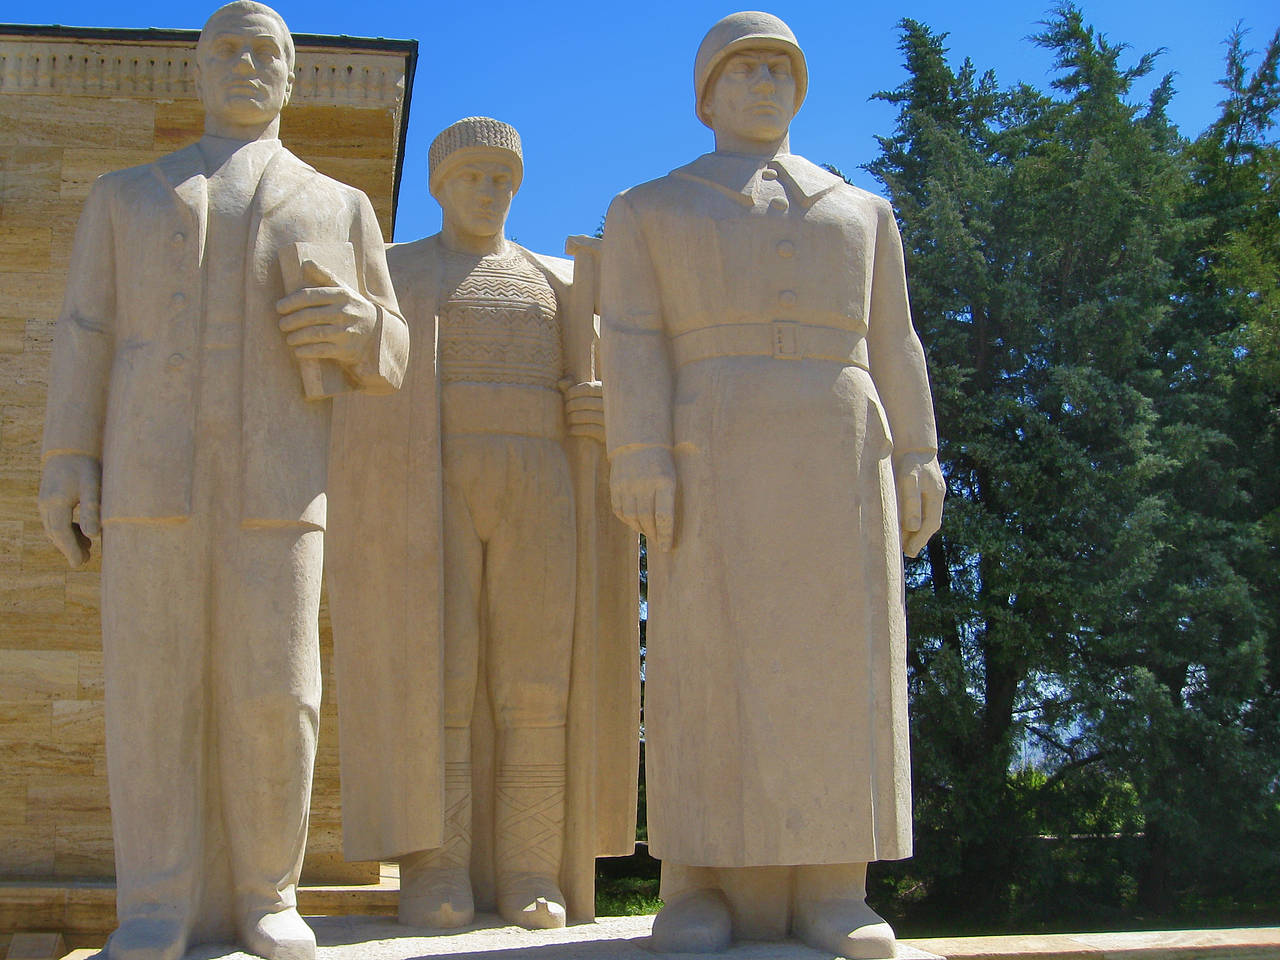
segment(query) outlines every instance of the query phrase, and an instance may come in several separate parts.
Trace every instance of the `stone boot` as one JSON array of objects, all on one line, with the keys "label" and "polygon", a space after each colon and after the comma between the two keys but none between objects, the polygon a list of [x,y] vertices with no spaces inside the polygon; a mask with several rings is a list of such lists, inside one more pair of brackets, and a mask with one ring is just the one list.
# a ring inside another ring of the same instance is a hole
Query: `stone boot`
[{"label": "stone boot", "polygon": [[400,860],[400,891],[398,920],[405,925],[435,928],[454,928],[473,923],[475,911],[470,875],[470,863],[472,840],[472,770],[469,758],[469,731],[450,727],[446,732],[444,844],[441,848],[412,854]]},{"label": "stone boot", "polygon": [[715,953],[728,949],[732,939],[732,920],[729,905],[722,892],[712,887],[687,891],[667,901],[655,917],[650,940],[650,948],[656,953]]},{"label": "stone boot", "polygon": [[268,960],[315,960],[316,950],[316,940],[313,932],[293,906],[272,912],[258,912],[245,917],[240,926],[240,940],[246,951]]},{"label": "stone boot", "polygon": [[566,905],[558,881],[562,856],[565,809],[565,731],[563,727],[545,728],[510,728],[500,733],[500,762],[495,784],[495,865],[498,911],[505,920],[528,929],[560,928],[566,924]]},{"label": "stone boot", "polygon": [[189,933],[186,925],[181,920],[146,916],[124,919],[109,938],[105,950],[108,960],[181,960],[187,949]]},{"label": "stone boot", "polygon": [[865,863],[797,867],[792,930],[795,936],[813,948],[853,960],[888,960],[896,956],[896,937],[891,927],[865,903]]}]

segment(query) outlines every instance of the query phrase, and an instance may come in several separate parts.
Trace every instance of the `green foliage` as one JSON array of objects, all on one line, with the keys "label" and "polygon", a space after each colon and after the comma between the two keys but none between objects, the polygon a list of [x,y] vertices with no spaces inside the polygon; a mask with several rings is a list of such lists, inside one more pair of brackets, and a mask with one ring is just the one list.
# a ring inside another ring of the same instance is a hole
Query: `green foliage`
[{"label": "green foliage", "polygon": [[[897,126],[869,168],[884,183],[901,219],[916,323],[928,351],[949,500],[942,530],[922,558],[908,564],[917,857],[882,880],[902,905],[1036,922],[1064,904],[1162,912],[1280,879],[1275,783],[1280,772],[1279,576],[1280,492],[1271,467],[1280,451],[1280,246],[1277,144],[1267,138],[1280,108],[1280,33],[1252,69],[1240,30],[1229,40],[1222,118],[1194,142],[1181,137],[1164,112],[1174,91],[1166,76],[1143,103],[1130,102],[1134,84],[1154,71],[1159,52],[1134,57],[1088,27],[1077,7],[1057,7],[1033,41],[1053,52],[1058,71],[1049,94],[1024,85],[1004,88],[967,60],[953,70],[941,36],[914,20],[901,21],[901,44],[909,79],[877,96],[899,107]],[[1016,754],[1029,748],[1041,769],[1010,775]]]}]

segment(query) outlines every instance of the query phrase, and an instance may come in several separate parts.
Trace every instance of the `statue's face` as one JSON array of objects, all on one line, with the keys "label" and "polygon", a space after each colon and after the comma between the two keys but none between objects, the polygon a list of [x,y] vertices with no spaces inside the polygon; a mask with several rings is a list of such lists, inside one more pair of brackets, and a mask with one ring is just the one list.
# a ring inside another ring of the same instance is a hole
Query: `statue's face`
[{"label": "statue's face", "polygon": [[766,142],[780,139],[787,131],[795,110],[796,86],[790,57],[784,51],[747,49],[730,55],[721,67],[705,106],[716,133],[727,133],[749,141]]},{"label": "statue's face", "polygon": [[255,13],[232,13],[206,26],[197,49],[197,89],[207,114],[227,124],[245,126],[268,123],[278,115],[288,101],[293,83],[293,71],[288,59],[281,25],[271,17]]},{"label": "statue's face", "polygon": [[474,159],[459,163],[449,171],[440,183],[438,197],[447,218],[455,228],[466,234],[483,238],[495,237],[503,230],[515,190],[514,174],[509,164],[500,160]]}]

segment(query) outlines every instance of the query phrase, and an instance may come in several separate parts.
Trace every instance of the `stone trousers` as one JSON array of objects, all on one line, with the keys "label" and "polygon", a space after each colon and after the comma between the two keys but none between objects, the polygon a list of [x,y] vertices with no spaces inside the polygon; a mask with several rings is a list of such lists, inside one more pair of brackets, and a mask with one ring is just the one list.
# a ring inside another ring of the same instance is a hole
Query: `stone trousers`
[{"label": "stone trousers", "polygon": [[104,534],[103,619],[108,768],[115,846],[120,920],[157,911],[187,920],[198,938],[222,935],[243,911],[292,905],[305,846],[320,697],[318,618],[323,532],[313,529],[222,529],[214,536],[193,530],[189,522],[159,525],[113,523]]},{"label": "stone trousers", "polygon": [[165,521],[111,520],[104,530],[102,612],[108,776],[115,843],[119,921],[156,914],[187,923],[193,943],[228,936],[249,912],[292,907],[305,847],[320,701],[318,617],[322,577],[323,531],[313,525],[246,525],[241,519],[238,394],[239,350],[204,350],[204,387],[193,476],[191,517]]},{"label": "stone trousers", "polygon": [[444,508],[445,603],[444,607],[445,727],[469,727],[482,655],[481,636],[487,637],[483,658],[495,723],[499,730],[522,727],[557,727],[565,724],[574,613],[576,539],[571,475],[563,446],[558,440],[501,434],[445,434],[443,446],[445,482]]}]

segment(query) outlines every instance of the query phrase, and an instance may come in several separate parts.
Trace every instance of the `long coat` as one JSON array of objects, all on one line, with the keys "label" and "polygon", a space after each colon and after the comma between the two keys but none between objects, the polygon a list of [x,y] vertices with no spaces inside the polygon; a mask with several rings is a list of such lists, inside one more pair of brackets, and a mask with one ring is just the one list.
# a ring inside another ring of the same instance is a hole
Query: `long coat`
[{"label": "long coat", "polygon": [[[333,438],[334,510],[327,575],[337,658],[345,680],[338,688],[342,742],[378,742],[379,753],[343,753],[344,853],[348,859],[389,859],[440,846],[443,839],[443,561],[440,383],[434,347],[442,290],[443,247],[438,235],[391,247],[388,257],[416,349],[401,391],[391,397],[343,397],[337,402]],[[634,851],[639,720],[637,538],[609,513],[606,469],[591,476],[575,476],[575,483],[599,487],[595,509],[578,509],[579,532],[587,532],[593,562],[580,566],[569,711],[566,845],[561,880],[571,919],[593,919],[594,857],[626,855]],[[573,271],[571,261],[537,255],[513,244],[546,278],[556,295],[563,325]],[[472,730],[476,754],[485,755],[489,709],[478,697]],[[492,886],[492,865],[473,863],[473,881],[482,902]],[[490,827],[478,804],[475,826],[478,851]]]},{"label": "long coat", "polygon": [[[104,175],[95,182],[77,228],[65,299],[56,334],[44,436],[44,457],[70,452],[89,454],[103,462],[103,520],[180,518],[190,515],[197,415],[200,331],[206,294],[201,272],[207,217],[207,184],[201,152],[194,144],[149,164]],[[286,293],[277,258],[281,246],[294,241],[351,242],[362,290],[380,309],[380,328],[369,360],[349,372],[357,389],[383,393],[398,387],[408,358],[408,330],[400,315],[385,260],[383,240],[372,207],[363,193],[320,174],[282,147],[268,163],[251,204],[243,291],[217,291],[218,296],[243,296],[242,513],[247,522],[325,524],[330,403],[304,400],[298,365],[280,330],[275,303]]]},{"label": "long coat", "polygon": [[606,220],[602,280],[602,362],[606,371],[606,431],[611,457],[648,445],[672,450],[677,473],[675,546],[669,553],[650,547],[645,719],[650,846],[655,856],[688,865],[744,866],[854,862],[911,855],[904,600],[893,456],[937,448],[924,355],[910,322],[900,237],[888,203],[793,155],[765,161],[711,153],[615,198]]}]

